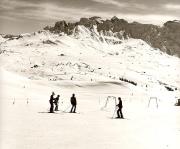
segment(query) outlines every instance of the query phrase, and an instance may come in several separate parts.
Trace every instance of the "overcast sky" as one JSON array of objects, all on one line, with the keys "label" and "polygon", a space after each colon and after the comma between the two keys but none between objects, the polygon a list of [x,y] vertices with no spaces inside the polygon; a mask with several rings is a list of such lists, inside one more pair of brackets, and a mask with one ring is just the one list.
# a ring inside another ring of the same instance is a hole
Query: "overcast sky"
[{"label": "overcast sky", "polygon": [[36,31],[42,29],[46,25],[53,25],[55,21],[59,20],[76,21],[80,19],[78,18],[84,17],[99,16],[103,18],[110,18],[116,16],[119,18],[123,18],[129,21],[137,21],[145,23],[161,24],[169,20],[180,20],[180,0],[0,0],[0,33],[10,33],[15,34]]}]

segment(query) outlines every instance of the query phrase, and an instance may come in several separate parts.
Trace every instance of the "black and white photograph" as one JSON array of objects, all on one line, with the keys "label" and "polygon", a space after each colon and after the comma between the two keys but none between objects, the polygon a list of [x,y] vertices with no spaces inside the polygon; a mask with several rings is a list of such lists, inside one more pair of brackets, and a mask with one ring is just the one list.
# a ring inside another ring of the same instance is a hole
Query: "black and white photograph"
[{"label": "black and white photograph", "polygon": [[180,0],[0,0],[0,149],[180,149],[180,26]]}]

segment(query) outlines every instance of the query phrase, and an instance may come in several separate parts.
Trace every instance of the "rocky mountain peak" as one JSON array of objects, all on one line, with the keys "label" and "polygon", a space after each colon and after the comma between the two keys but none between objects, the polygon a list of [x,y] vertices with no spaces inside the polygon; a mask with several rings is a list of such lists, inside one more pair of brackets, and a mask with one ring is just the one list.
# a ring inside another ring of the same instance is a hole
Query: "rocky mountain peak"
[{"label": "rocky mountain peak", "polygon": [[118,21],[119,20],[118,17],[114,16],[111,18],[111,21]]},{"label": "rocky mountain peak", "polygon": [[119,18],[115,16],[111,18],[111,22],[114,23],[127,24],[129,23],[127,21],[123,19],[119,19]]},{"label": "rocky mountain peak", "polygon": [[119,18],[115,16],[110,19],[111,20],[108,19],[104,20],[97,16],[93,16],[95,17],[85,18],[81,18],[80,21],[73,23],[68,23],[65,21],[59,21],[55,23],[54,27],[45,27],[44,29],[50,31],[54,33],[59,33],[63,32],[68,35],[73,34],[73,31],[76,26],[81,25],[85,26],[87,28],[91,29],[94,27],[92,26],[97,26],[97,31],[103,33],[101,32],[108,34],[107,32],[111,32],[116,34],[121,32],[121,34],[123,30],[123,35],[125,40],[128,36],[130,38],[141,39],[145,41],[153,47],[158,48],[164,52],[171,55],[178,55],[180,58],[180,21],[176,20],[167,22],[161,27],[155,25],[149,24],[142,24],[137,22],[129,23],[125,20],[123,19],[119,19]]}]

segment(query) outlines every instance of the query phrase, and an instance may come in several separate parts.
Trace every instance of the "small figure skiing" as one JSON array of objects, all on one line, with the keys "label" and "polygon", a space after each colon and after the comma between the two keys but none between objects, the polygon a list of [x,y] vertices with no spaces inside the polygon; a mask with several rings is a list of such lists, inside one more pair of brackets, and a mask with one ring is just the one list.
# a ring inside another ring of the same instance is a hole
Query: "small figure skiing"
[{"label": "small figure skiing", "polygon": [[59,99],[60,95],[56,95],[58,96],[54,99],[55,108],[54,111],[60,111],[58,109]]},{"label": "small figure skiing", "polygon": [[55,93],[53,91],[50,97],[49,104],[50,102],[50,113],[54,113],[54,97]]},{"label": "small figure skiing", "polygon": [[121,97],[118,97],[119,103],[120,104],[115,105],[118,107],[117,114],[117,118],[123,118],[121,119],[125,118],[123,116],[122,109],[123,107]]},{"label": "small figure skiing", "polygon": [[75,94],[72,94],[71,100],[70,100],[72,107],[70,113],[76,113],[76,107],[77,103],[76,99]]}]

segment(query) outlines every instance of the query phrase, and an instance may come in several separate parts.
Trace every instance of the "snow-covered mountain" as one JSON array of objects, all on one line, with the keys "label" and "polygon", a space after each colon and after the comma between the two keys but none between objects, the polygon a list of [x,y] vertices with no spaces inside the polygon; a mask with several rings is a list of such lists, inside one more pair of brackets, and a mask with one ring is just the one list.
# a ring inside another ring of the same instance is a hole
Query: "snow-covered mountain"
[{"label": "snow-covered mountain", "polygon": [[[124,31],[116,33],[111,31],[105,32],[98,32],[96,24],[89,28],[82,25],[78,25],[72,30],[72,34],[66,34],[66,32],[54,33],[50,31],[46,30],[14,36],[8,35],[4,35],[0,36],[0,52],[1,72],[0,83],[1,92],[0,97],[1,113],[1,140],[0,147],[5,148],[22,149],[26,148],[33,149],[47,149],[51,148],[56,149],[85,149],[110,148],[117,149],[121,146],[122,148],[131,149],[135,147],[139,149],[165,149],[163,148],[179,149],[180,127],[180,111],[179,107],[174,106],[175,100],[180,97],[180,85],[179,72],[180,60],[178,57],[172,56],[152,47],[144,41],[140,39],[124,38]],[[48,113],[49,109],[49,97],[52,91],[60,95],[59,106],[59,110],[54,113]],[[123,112],[125,119],[114,119],[116,116],[116,111],[117,97],[121,97],[123,102]],[[77,114],[69,113],[71,106],[69,100],[73,92],[77,98]]]},{"label": "snow-covered mountain", "polygon": [[[141,39],[146,42],[150,45],[155,48],[159,48],[160,50],[169,54],[170,55],[176,55],[180,57],[180,53],[179,48],[180,50],[180,44],[179,40],[180,36],[180,21],[177,20],[165,22],[163,26],[158,26],[150,24],[144,24],[136,22],[134,22],[130,23],[123,19],[120,19],[115,16],[110,19],[104,20],[99,17],[83,18],[82,18],[78,21],[74,23],[69,23],[65,21],[57,21],[53,27],[47,26],[43,29],[53,32],[57,33],[64,32],[68,34],[72,34],[74,29],[77,25],[83,25],[86,27],[91,29],[95,24],[97,27],[97,31],[99,32],[103,32],[104,34],[115,33],[115,35],[119,38],[128,38],[128,37],[137,39]],[[119,33],[121,34],[119,37]]]},{"label": "snow-covered mountain", "polygon": [[95,25],[90,29],[82,25],[77,25],[74,29],[72,34],[68,35],[64,33],[55,34],[46,30],[28,34],[24,34],[11,38],[5,38],[1,37],[1,65],[9,71],[13,71],[26,76],[31,79],[57,81],[61,80],[84,81],[92,82],[103,81],[123,81],[145,89],[150,89],[154,88],[154,85],[164,89],[164,88],[172,90],[178,90],[180,82],[179,81],[179,70],[180,62],[179,58],[168,55],[157,49],[151,47],[144,40],[130,38],[126,39],[118,37],[124,32],[119,33],[117,38],[117,33],[109,32],[107,34],[97,31],[97,26]]}]

